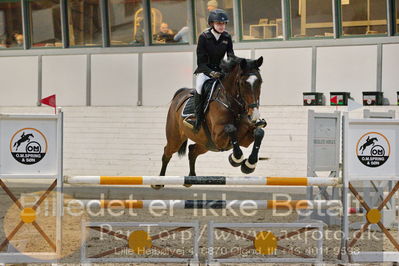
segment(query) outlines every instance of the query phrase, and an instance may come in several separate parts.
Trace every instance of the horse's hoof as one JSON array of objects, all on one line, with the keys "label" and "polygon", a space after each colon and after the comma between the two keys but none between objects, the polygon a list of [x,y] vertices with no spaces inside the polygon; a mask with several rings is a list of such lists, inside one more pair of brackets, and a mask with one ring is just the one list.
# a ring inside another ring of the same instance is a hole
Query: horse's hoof
[{"label": "horse's hoof", "polygon": [[151,185],[151,189],[152,188],[156,190],[159,190],[165,187],[163,186],[165,185]]},{"label": "horse's hoof", "polygon": [[243,154],[242,157],[238,160],[234,158],[232,157],[234,157],[233,153],[231,153],[228,158],[228,159],[230,163],[233,167],[239,167],[242,163],[244,159],[243,158]]},{"label": "horse's hoof", "polygon": [[191,184],[184,184],[183,186],[188,188],[192,186]]},{"label": "horse's hoof", "polygon": [[245,174],[249,174],[253,172],[254,172],[254,171],[256,167],[256,163],[252,165],[252,164],[249,163],[247,159],[245,159],[243,163],[241,165],[241,171]]}]

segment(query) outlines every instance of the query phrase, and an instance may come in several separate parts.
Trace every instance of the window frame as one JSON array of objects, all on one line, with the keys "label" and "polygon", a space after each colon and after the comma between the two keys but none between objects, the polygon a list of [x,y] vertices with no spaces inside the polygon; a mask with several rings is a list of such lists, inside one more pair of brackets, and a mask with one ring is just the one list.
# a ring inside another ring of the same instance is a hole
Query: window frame
[{"label": "window frame", "polygon": [[[165,47],[169,46],[192,45],[193,43],[193,35],[196,35],[192,33],[190,33],[189,42],[187,43],[177,43],[179,42],[173,43],[174,42],[168,43],[154,43],[153,38],[154,33],[152,31],[151,22],[152,24],[151,17],[151,0],[144,0],[148,2],[147,3],[146,8],[147,6],[147,10],[145,10],[147,17],[144,19],[147,19],[148,28],[149,36],[149,46]],[[187,19],[191,25],[193,27],[193,18],[195,14],[195,9],[194,11],[195,5],[194,0],[185,0],[187,5],[187,9],[186,11],[187,15]],[[190,32],[194,32],[195,30],[194,31],[192,27]],[[194,18],[194,22],[195,24],[195,20]],[[192,9],[191,11],[189,10]]]},{"label": "window frame", "polygon": [[20,0],[21,2],[23,26],[24,44],[24,49],[41,50],[49,50],[60,49],[66,48],[66,44],[67,44],[66,40],[64,38],[64,28],[65,18],[63,18],[64,14],[63,5],[63,0],[58,0],[60,5],[60,14],[61,36],[61,43],[62,43],[61,47],[52,46],[48,47],[44,46],[40,47],[33,47],[32,43],[32,33],[33,31],[32,26],[33,26],[31,22],[30,17],[31,12],[29,2],[35,0]]},{"label": "window frame", "polygon": [[[61,33],[62,39],[62,47],[32,47],[31,43],[32,39],[31,32],[30,11],[29,0],[21,0],[22,26],[22,32],[24,36],[24,43],[23,48],[17,48],[13,47],[5,50],[55,49],[66,48],[88,48],[137,47],[166,46],[195,45],[199,39],[196,35],[196,29],[197,25],[195,13],[195,0],[187,0],[187,12],[189,24],[191,28],[189,43],[175,43],[159,44],[153,43],[152,37],[150,9],[151,7],[151,0],[141,0],[144,13],[144,25],[146,34],[144,36],[144,44],[111,45],[111,37],[108,5],[110,4],[108,0],[100,0],[100,5],[102,32],[102,44],[99,46],[70,46],[70,40],[68,24],[68,0],[58,0],[60,4]],[[333,6],[333,22],[334,36],[306,37],[292,37],[291,14],[291,0],[281,0],[282,7],[283,31],[283,38],[277,38],[253,40],[243,40],[243,19],[242,8],[243,0],[233,0],[233,8],[235,28],[235,36],[234,41],[240,43],[291,41],[314,40],[344,39],[353,38],[375,38],[399,36],[397,21],[399,18],[396,14],[397,5],[396,0],[386,0],[387,34],[373,34],[369,35],[363,34],[346,36],[342,34],[343,28],[341,0],[332,0]]]},{"label": "window frame", "polygon": [[292,0],[285,0],[286,2],[286,12],[287,16],[286,20],[287,24],[287,40],[295,40],[293,41],[300,40],[326,40],[333,39],[337,38],[336,32],[336,28],[337,26],[335,22],[337,18],[336,6],[340,6],[341,5],[336,5],[336,3],[342,1],[340,0],[331,0],[332,14],[332,22],[333,36],[314,36],[296,37],[292,36],[292,29],[291,10],[291,6]]},{"label": "window frame", "polygon": [[236,27],[238,32],[237,33],[239,37],[238,36],[238,41],[243,43],[262,42],[275,42],[284,41],[285,39],[285,29],[286,25],[284,15],[284,1],[287,1],[285,0],[280,0],[281,7],[281,11],[282,25],[283,38],[274,38],[247,40],[243,39],[243,30],[244,20],[243,16],[242,9],[243,0],[239,0],[238,3],[236,10],[237,8],[237,18],[234,18],[237,23],[238,27]]},{"label": "window frame", "polygon": [[339,15],[339,21],[338,19],[339,25],[339,38],[347,39],[348,38],[364,38],[383,37],[387,37],[391,36],[389,31],[391,22],[388,15],[388,9],[389,11],[392,3],[390,0],[386,0],[386,10],[385,14],[387,22],[386,27],[387,25],[387,34],[382,33],[376,34],[369,34],[371,35],[364,34],[344,35],[343,32],[343,23],[342,6],[341,4],[342,0],[337,0],[338,3],[337,6],[338,11]]}]

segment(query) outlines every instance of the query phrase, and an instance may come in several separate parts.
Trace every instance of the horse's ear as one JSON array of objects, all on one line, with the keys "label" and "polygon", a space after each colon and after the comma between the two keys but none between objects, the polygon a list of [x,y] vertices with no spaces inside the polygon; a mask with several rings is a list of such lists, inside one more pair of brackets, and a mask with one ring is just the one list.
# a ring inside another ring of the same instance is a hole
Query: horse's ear
[{"label": "horse's ear", "polygon": [[256,66],[259,68],[263,63],[263,56],[259,57],[256,61]]},{"label": "horse's ear", "polygon": [[247,65],[247,63],[246,59],[242,59],[240,63],[240,67],[242,70],[246,69]]}]

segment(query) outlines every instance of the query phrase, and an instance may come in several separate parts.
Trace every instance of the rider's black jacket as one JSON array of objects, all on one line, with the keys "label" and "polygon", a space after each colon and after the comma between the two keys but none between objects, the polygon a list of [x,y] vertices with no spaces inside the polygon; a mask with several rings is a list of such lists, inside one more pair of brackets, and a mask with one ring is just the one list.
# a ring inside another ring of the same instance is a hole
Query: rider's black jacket
[{"label": "rider's black jacket", "polygon": [[199,37],[197,48],[197,64],[198,66],[194,73],[194,74],[203,73],[209,76],[209,73],[213,71],[221,72],[220,66],[220,62],[224,57],[226,53],[229,58],[234,56],[232,40],[231,36],[227,32],[223,32],[217,41],[215,37],[212,33],[210,28],[202,33]]}]

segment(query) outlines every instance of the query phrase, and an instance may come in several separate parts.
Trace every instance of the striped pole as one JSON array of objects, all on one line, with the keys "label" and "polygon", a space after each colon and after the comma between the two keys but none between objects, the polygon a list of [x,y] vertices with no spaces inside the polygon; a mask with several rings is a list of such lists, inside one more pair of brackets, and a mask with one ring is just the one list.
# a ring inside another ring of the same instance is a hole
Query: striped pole
[{"label": "striped pole", "polygon": [[261,210],[262,209],[325,209],[341,207],[342,206],[341,201],[337,200],[256,200],[73,200],[66,203],[72,205],[76,204],[91,208],[117,208],[134,209],[157,208],[161,207],[171,209],[225,209],[229,208],[234,209],[244,209],[248,208]]},{"label": "striped pole", "polygon": [[110,185],[238,185],[242,186],[249,185],[284,186],[338,186],[340,182],[338,178],[312,177],[268,177],[246,176],[237,177],[219,176],[74,176],[70,177],[67,177],[65,182],[69,184],[87,184]]}]

